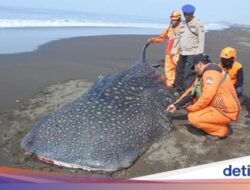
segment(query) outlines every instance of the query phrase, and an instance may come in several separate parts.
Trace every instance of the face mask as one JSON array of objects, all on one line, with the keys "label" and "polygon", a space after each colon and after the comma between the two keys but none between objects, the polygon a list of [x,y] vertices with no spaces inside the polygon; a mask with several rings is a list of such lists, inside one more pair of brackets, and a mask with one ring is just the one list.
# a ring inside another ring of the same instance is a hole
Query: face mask
[{"label": "face mask", "polygon": [[224,68],[231,68],[234,62],[234,58],[224,59],[226,58],[221,58],[221,62]]}]

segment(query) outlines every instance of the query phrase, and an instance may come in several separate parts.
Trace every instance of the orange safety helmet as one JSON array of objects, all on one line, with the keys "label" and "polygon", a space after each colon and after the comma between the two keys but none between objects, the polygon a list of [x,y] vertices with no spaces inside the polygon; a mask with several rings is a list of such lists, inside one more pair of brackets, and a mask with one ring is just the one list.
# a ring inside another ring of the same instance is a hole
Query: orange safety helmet
[{"label": "orange safety helmet", "polygon": [[173,11],[170,16],[170,18],[172,21],[176,21],[180,19],[181,17],[181,13],[178,11]]},{"label": "orange safety helmet", "polygon": [[228,59],[234,57],[232,58],[236,58],[237,54],[236,50],[234,48],[230,47],[226,47],[224,48],[223,48],[220,54],[220,57],[223,58]]}]

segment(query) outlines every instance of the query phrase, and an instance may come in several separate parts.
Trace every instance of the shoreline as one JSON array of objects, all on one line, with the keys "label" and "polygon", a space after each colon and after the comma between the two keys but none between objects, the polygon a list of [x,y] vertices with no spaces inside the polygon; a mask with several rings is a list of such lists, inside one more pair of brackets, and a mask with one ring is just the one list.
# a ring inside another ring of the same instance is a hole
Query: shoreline
[{"label": "shoreline", "polygon": [[[0,54],[0,92],[0,112],[5,110],[11,109],[22,102],[30,98],[46,87],[59,82],[74,79],[85,79],[93,82],[97,79],[98,75],[103,75],[115,73],[135,63],[139,58],[140,52],[148,37],[153,35],[109,35],[105,36],[76,37],[58,40],[53,41],[40,46],[37,50],[30,52],[11,54]],[[206,33],[206,39],[205,52],[209,55],[214,62],[218,62],[218,55],[221,49],[226,46],[231,46],[236,48],[238,52],[238,59],[248,71],[249,66],[248,62],[250,43],[249,27],[233,27],[220,31],[211,31]],[[153,63],[159,63],[164,59],[165,49],[165,43],[159,44],[152,44],[147,53],[147,61]],[[245,76],[245,94],[250,95],[248,76]]]},{"label": "shoreline", "polygon": [[0,28],[0,40],[5,46],[0,46],[0,55],[9,54],[28,53],[37,50],[41,46],[51,42],[63,39],[68,39],[76,37],[96,37],[101,36],[124,35],[153,35],[158,33],[162,30],[153,28],[119,27],[22,27],[18,28]]},{"label": "shoreline", "polygon": [[[93,82],[97,79],[98,75],[103,75],[115,73],[135,63],[139,58],[140,52],[143,45],[148,36],[122,35],[123,36],[118,35],[116,36],[80,37],[58,40],[42,45],[36,51],[21,53],[0,55],[0,81],[6,81],[0,83],[0,89],[2,93],[0,95],[0,112],[5,110],[11,109],[22,102],[30,98],[48,86],[64,81],[79,79],[85,79]],[[159,61],[158,56],[164,53],[164,44],[163,48],[155,46],[150,54],[155,54],[154,58]],[[109,45],[110,49],[104,48],[102,47],[114,40],[114,45]],[[133,47],[129,48],[130,41]],[[163,53],[157,52],[158,50]]]},{"label": "shoreline", "polygon": [[[74,26],[69,27],[61,26],[52,27],[46,26],[37,27],[6,27],[0,28],[0,35],[2,36],[0,39],[5,45],[4,47],[0,47],[0,55],[9,54],[7,55],[22,53],[26,53],[36,51],[41,46],[51,42],[63,39],[68,39],[78,37],[87,37],[110,36],[117,35],[121,36],[126,35],[142,36],[145,35],[156,35],[162,32],[165,26],[161,28],[156,27],[156,28],[149,27],[121,26]],[[206,32],[218,31],[222,31],[231,27],[236,27],[249,28],[250,26],[246,25],[238,25],[234,24],[232,25],[228,25],[212,23],[206,23],[207,28]],[[39,36],[39,38],[36,37]]]}]

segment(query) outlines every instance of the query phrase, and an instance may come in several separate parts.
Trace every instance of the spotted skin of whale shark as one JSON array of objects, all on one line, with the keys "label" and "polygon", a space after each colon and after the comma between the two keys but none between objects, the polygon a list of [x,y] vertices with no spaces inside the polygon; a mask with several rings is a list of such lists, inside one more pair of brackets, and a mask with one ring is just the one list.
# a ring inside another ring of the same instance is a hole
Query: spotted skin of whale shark
[{"label": "spotted skin of whale shark", "polygon": [[[77,99],[56,111],[49,114],[41,119],[22,140],[21,146],[25,151],[34,155],[39,159],[45,162],[61,166],[73,168],[79,168],[90,171],[114,171],[131,166],[135,161],[141,155],[155,142],[170,131],[171,127],[171,122],[166,111],[167,106],[173,101],[173,97],[169,89],[165,85],[158,72],[150,65],[141,59],[138,63],[119,73],[110,76],[100,77],[90,90]],[[146,47],[144,47],[144,57]]]}]

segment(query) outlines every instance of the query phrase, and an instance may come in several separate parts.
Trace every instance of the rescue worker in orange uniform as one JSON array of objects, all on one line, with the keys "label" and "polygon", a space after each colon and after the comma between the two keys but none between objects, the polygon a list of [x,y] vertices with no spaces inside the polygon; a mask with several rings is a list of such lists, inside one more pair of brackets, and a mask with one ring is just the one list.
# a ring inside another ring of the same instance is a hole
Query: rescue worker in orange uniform
[{"label": "rescue worker in orange uniform", "polygon": [[177,11],[173,11],[170,16],[170,20],[171,20],[170,26],[165,29],[161,34],[161,35],[156,37],[150,38],[149,37],[148,42],[153,43],[160,43],[167,39],[168,39],[168,41],[166,45],[165,66],[165,71],[166,85],[171,87],[173,84],[175,79],[175,75],[176,65],[179,57],[179,53],[177,52],[176,54],[172,55],[171,56],[171,51],[174,43],[175,37],[175,32],[176,34],[179,30],[179,25],[181,21],[181,13]]},{"label": "rescue worker in orange uniform", "polygon": [[219,65],[229,76],[232,81],[237,93],[238,97],[239,97],[242,95],[243,91],[243,68],[241,64],[235,60],[237,56],[237,53],[235,49],[231,47],[226,47],[222,49],[220,55],[221,61],[219,64]]},{"label": "rescue worker in orange uniform", "polygon": [[206,139],[213,140],[218,140],[227,137],[228,133],[228,129],[227,125],[233,121],[237,120],[238,115],[240,111],[240,104],[234,87],[231,80],[228,76],[217,64],[211,63],[208,56],[204,54],[199,54],[193,58],[195,72],[197,73],[197,77],[191,87],[186,90],[183,95],[178,98],[174,103],[168,106],[167,111],[173,113],[177,109],[183,106],[193,98],[195,101],[187,106],[186,109],[188,113],[188,120],[193,126],[202,130],[208,134]]}]

